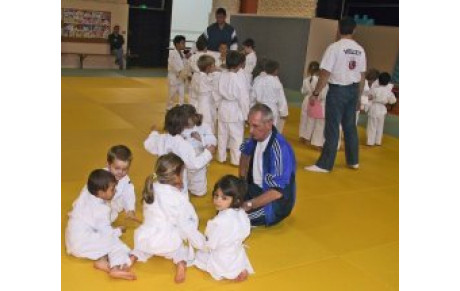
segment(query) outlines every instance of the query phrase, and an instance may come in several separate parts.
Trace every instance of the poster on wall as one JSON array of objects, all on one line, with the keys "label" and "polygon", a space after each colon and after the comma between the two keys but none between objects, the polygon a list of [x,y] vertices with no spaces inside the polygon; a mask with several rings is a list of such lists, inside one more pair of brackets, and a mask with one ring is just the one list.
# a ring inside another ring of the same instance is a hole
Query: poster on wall
[{"label": "poster on wall", "polygon": [[61,19],[61,41],[80,42],[107,42],[108,35],[110,34],[111,24],[111,12],[86,10],[71,8],[62,8]]}]

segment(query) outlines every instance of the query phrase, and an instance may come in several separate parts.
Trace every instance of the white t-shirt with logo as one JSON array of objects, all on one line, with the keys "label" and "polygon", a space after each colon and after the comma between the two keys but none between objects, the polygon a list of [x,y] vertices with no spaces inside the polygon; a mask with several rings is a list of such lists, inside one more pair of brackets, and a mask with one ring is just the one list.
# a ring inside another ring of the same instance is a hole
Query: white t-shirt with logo
[{"label": "white t-shirt with logo", "polygon": [[253,180],[254,184],[255,184],[262,188],[263,186],[263,154],[267,146],[269,141],[272,134],[269,134],[267,138],[263,141],[261,142],[257,142],[255,153],[253,159]]},{"label": "white t-shirt with logo", "polygon": [[359,83],[361,79],[361,73],[366,72],[366,57],[364,49],[352,39],[342,39],[330,45],[326,50],[321,62],[320,68],[326,70],[331,73],[329,80],[329,83],[339,85],[350,85],[354,83]]}]

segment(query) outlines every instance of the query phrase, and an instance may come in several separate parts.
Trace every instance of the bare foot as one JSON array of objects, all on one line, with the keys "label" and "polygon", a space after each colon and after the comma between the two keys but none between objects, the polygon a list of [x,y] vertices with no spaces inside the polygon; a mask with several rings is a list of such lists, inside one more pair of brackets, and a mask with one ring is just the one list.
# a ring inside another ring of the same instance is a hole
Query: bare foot
[{"label": "bare foot", "polygon": [[133,273],[127,270],[121,269],[117,267],[114,267],[114,268],[110,270],[109,275],[113,278],[129,280],[136,280],[136,275]]},{"label": "bare foot", "polygon": [[95,269],[101,270],[105,272],[110,272],[110,267],[108,262],[107,257],[104,257],[100,259],[96,261],[95,261],[93,265]]},{"label": "bare foot", "polygon": [[129,255],[130,260],[131,262],[131,266],[132,266],[137,262],[138,258],[135,256],[131,254],[132,255]]},{"label": "bare foot", "polygon": [[248,276],[248,271],[246,270],[242,271],[234,280],[236,282],[241,282],[246,280]]},{"label": "bare foot", "polygon": [[186,263],[183,261],[182,261],[178,263],[176,267],[176,274],[174,280],[177,283],[182,283],[185,281],[186,269]]}]

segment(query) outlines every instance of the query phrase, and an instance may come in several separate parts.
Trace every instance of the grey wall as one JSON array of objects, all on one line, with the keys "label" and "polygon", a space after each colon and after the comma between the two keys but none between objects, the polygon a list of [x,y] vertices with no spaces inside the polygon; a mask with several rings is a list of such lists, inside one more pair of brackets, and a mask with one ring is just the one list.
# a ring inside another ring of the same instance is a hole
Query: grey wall
[{"label": "grey wall", "polygon": [[295,90],[300,90],[302,84],[310,23],[310,19],[302,18],[297,18],[258,16],[250,16],[232,13],[230,23],[236,30],[240,47],[245,38],[254,38],[256,48],[255,48],[258,58],[265,57],[276,60],[280,63],[280,72],[279,76],[281,81],[285,87]]}]

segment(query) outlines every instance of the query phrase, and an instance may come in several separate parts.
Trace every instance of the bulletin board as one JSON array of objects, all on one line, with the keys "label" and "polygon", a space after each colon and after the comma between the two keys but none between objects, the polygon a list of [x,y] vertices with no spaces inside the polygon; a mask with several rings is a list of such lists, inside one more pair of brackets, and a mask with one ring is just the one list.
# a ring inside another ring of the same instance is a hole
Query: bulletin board
[{"label": "bulletin board", "polygon": [[111,12],[86,10],[71,8],[62,8],[61,13],[61,41],[72,42],[106,43],[111,27]]}]

